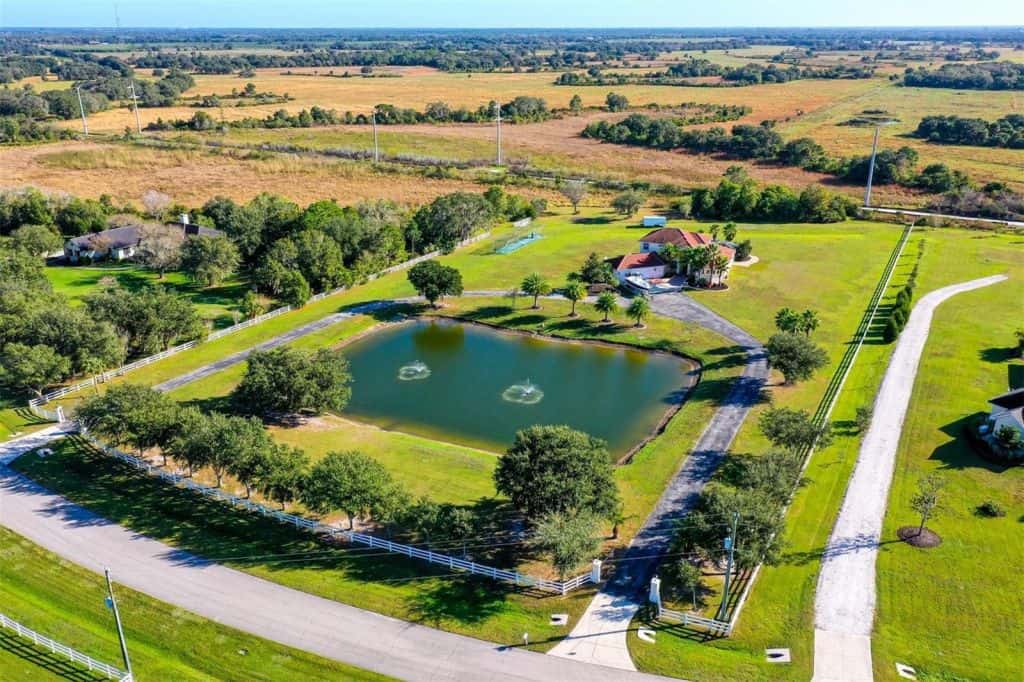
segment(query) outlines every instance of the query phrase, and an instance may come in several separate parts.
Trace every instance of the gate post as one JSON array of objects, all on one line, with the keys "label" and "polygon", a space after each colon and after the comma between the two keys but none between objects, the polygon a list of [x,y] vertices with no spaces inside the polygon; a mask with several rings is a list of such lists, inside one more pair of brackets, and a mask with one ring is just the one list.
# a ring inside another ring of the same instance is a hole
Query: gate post
[{"label": "gate post", "polygon": [[602,561],[596,558],[592,561],[591,578],[591,582],[595,584],[599,583],[601,580],[601,575]]},{"label": "gate post", "polygon": [[660,617],[662,606],[660,592],[660,580],[656,575],[651,579],[649,593],[649,601],[656,605],[657,613]]}]

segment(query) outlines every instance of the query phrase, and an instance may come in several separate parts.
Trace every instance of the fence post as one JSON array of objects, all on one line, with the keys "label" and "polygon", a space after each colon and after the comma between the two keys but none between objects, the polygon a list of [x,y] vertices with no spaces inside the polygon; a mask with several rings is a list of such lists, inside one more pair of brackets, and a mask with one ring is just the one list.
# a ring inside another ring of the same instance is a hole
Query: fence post
[{"label": "fence post", "polygon": [[592,583],[596,584],[601,581],[601,577],[602,561],[595,558],[592,562],[591,576],[590,577]]}]

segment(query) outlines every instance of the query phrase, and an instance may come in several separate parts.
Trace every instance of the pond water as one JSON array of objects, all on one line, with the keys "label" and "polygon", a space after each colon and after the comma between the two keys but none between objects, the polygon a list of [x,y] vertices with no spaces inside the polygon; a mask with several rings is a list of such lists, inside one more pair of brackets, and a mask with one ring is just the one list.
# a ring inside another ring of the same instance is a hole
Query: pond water
[{"label": "pond water", "polygon": [[483,326],[444,321],[417,320],[389,327],[351,343],[345,350],[353,375],[352,398],[345,411],[350,417],[386,428],[500,452],[512,443],[516,430],[535,424],[565,424],[607,441],[612,454],[619,457],[652,432],[696,377],[694,365],[672,355],[590,344],[564,342],[498,331]]}]

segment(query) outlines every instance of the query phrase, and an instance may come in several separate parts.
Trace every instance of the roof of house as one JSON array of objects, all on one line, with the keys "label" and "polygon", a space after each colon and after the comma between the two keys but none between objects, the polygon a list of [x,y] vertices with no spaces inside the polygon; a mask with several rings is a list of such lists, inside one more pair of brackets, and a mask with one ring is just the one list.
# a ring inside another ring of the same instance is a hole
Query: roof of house
[{"label": "roof of house", "polygon": [[[105,249],[118,249],[138,245],[141,239],[144,225],[140,224],[131,224],[73,238],[68,242],[83,250],[88,250],[100,246]],[[181,237],[196,235],[201,236],[222,236],[223,232],[215,229],[192,225],[185,225],[181,223],[171,223],[162,225],[169,231],[173,231],[181,235]]]},{"label": "roof of house", "polygon": [[635,268],[657,267],[665,265],[665,261],[655,252],[645,252],[641,253],[633,253],[627,254],[621,258],[615,266],[616,271],[622,271]]},{"label": "roof of house", "polygon": [[719,244],[718,249],[719,253],[727,257],[731,263],[735,258],[735,249],[731,247]]},{"label": "roof of house", "polygon": [[996,406],[1011,410],[1024,407],[1024,388],[1020,388],[1008,392],[992,399],[988,402]]},{"label": "roof of house", "polygon": [[640,241],[644,242],[662,244],[673,244],[681,247],[694,248],[707,245],[713,243],[711,235],[687,231],[676,228],[665,227],[650,232],[643,236]]}]

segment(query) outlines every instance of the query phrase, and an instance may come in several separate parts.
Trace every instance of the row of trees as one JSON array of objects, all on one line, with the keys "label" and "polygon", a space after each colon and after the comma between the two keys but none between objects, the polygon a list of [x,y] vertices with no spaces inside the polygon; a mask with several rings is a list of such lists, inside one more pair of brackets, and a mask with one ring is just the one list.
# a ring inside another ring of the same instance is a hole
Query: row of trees
[{"label": "row of trees", "polygon": [[915,264],[905,284],[898,292],[894,303],[884,324],[882,334],[883,340],[887,343],[891,343],[896,340],[908,321],[911,312],[914,292],[919,269],[919,264],[924,252],[925,242],[921,239]]},{"label": "row of trees", "polygon": [[[785,142],[775,130],[772,122],[766,121],[759,125],[735,125],[728,134],[721,126],[687,131],[671,118],[653,118],[644,114],[633,114],[618,122],[600,121],[589,124],[582,132],[583,136],[614,143],[648,147],[665,150],[682,149],[698,153],[719,154],[730,158],[760,160],[838,176],[850,182],[866,183],[871,157],[830,157],[821,145],[809,138],[798,138]],[[914,149],[905,146],[895,150],[882,150],[876,155],[873,182],[877,184],[899,184],[938,193],[960,190],[969,184],[968,176],[941,163],[931,164],[918,173],[916,166],[919,157]]]},{"label": "row of trees", "polygon": [[722,65],[703,58],[691,57],[681,62],[672,64],[665,70],[639,73],[603,72],[597,67],[591,67],[586,73],[572,72],[562,73],[555,81],[555,85],[570,86],[662,85],[676,86],[713,85],[720,84],[693,82],[693,78],[720,77],[722,84],[743,86],[765,83],[782,83],[800,79],[814,78],[819,79],[856,79],[869,78],[874,75],[874,68],[866,65],[839,65],[824,67],[779,66],[775,64],[763,64],[751,63],[738,67]]}]

